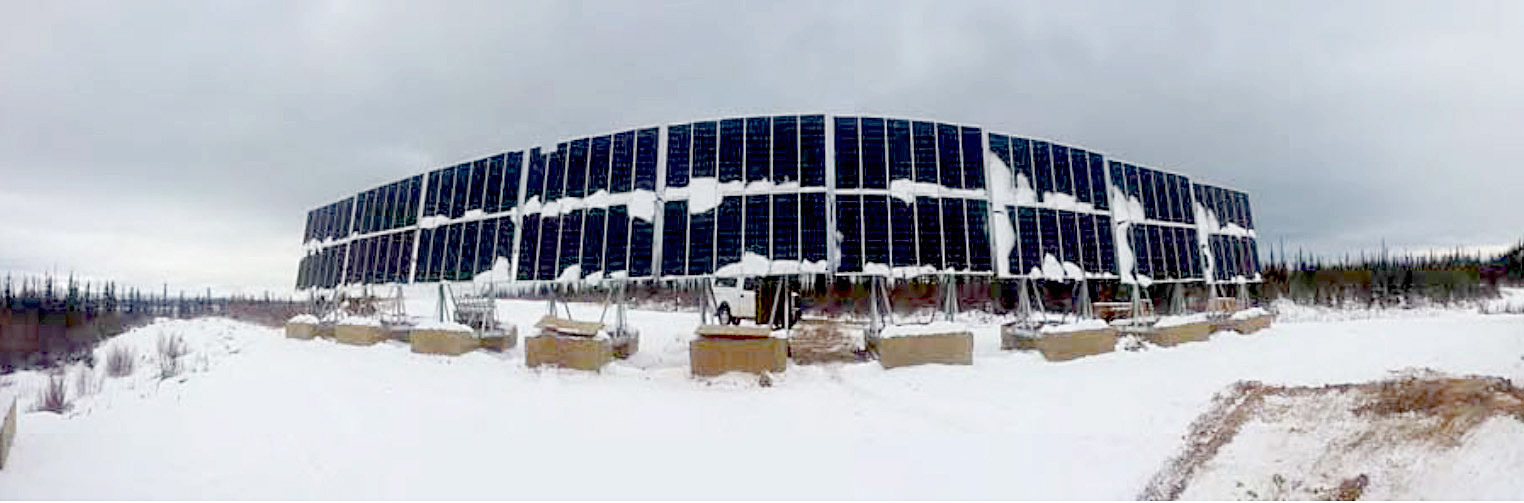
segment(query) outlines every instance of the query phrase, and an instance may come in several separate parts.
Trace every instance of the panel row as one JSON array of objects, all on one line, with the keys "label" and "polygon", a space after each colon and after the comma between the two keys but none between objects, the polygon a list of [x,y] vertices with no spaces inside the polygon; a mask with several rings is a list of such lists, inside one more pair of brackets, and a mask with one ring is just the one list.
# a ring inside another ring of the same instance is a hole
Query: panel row
[{"label": "panel row", "polygon": [[311,241],[343,238],[349,235],[352,209],[354,198],[350,197],[308,212],[304,233],[303,243]]},{"label": "panel row", "polygon": [[1187,177],[1124,163],[1113,161],[1109,164],[1113,184],[1123,189],[1125,193],[1141,202],[1146,219],[1158,221],[1191,224],[1195,223],[1194,208],[1190,201],[1190,193],[1191,183]]},{"label": "panel row", "polygon": [[356,196],[355,228],[358,234],[367,234],[395,229],[416,224],[419,199],[422,188],[422,174],[364,192]]},{"label": "panel row", "polygon": [[955,189],[984,189],[986,185],[982,151],[983,134],[979,128],[929,122],[867,117],[836,117],[834,121],[835,163],[835,187],[839,189],[887,189],[893,181],[902,180],[934,184]]},{"label": "panel row", "polygon": [[621,204],[605,207],[581,208],[560,213],[530,214],[524,217],[524,231],[519,250],[519,262],[515,277],[520,280],[573,280],[595,275],[607,277],[645,278],[653,276],[654,226],[648,209],[644,215],[636,208]]},{"label": "panel row", "polygon": [[1254,225],[1247,194],[1242,192],[1201,184],[1194,184],[1196,202],[1213,213],[1219,225],[1224,226],[1235,224],[1244,229],[1253,229]]},{"label": "panel row", "polygon": [[517,207],[523,156],[522,151],[499,154],[486,158],[432,171],[427,176],[428,185],[423,204],[425,217],[438,215],[450,218],[461,218],[467,211],[480,210],[489,215]]},{"label": "panel row", "polygon": [[1037,201],[1045,201],[1046,194],[1055,192],[1074,196],[1079,202],[1092,204],[1096,210],[1109,210],[1109,197],[1106,190],[1104,160],[1101,154],[1059,144],[991,133],[989,137],[989,149],[1013,171],[1012,183],[1019,184],[1022,176],[1036,193]]},{"label": "panel row", "polygon": [[929,268],[937,271],[988,272],[993,269],[988,217],[989,213],[987,200],[918,196],[912,201],[886,195],[836,195],[836,228],[842,237],[838,272],[881,274],[884,267],[904,267]]},{"label": "panel row", "polygon": [[555,150],[547,154],[541,153],[538,148],[531,151],[525,199],[546,202],[567,198],[583,198],[602,192],[615,194],[626,193],[636,190],[656,190],[659,128],[648,128],[600,136],[584,138],[558,143]]},{"label": "panel row", "polygon": [[450,224],[421,230],[419,237],[416,273],[413,280],[417,282],[448,281],[469,281],[478,274],[491,270],[499,258],[511,264],[515,226],[512,216],[495,218]]},{"label": "panel row", "polygon": [[1103,215],[1039,208],[1007,206],[1006,211],[1018,240],[1006,258],[1013,275],[1043,276],[1050,259],[1059,264],[1070,263],[1091,274],[1116,274],[1117,267],[1111,218]]},{"label": "panel row", "polygon": [[348,243],[326,247],[317,252],[304,256],[299,265],[297,288],[302,289],[315,287],[320,288],[333,288],[344,282],[343,266]]},{"label": "panel row", "polygon": [[717,207],[692,214],[689,200],[668,201],[664,204],[661,257],[662,274],[668,276],[698,276],[712,274],[727,266],[741,262],[745,253],[753,254],[772,262],[790,262],[778,265],[780,270],[797,272],[800,262],[824,264],[827,260],[827,205],[824,191],[795,194],[724,196]]},{"label": "panel row", "polygon": [[1140,224],[1130,225],[1128,240],[1134,258],[1136,274],[1148,277],[1155,281],[1172,280],[1202,279],[1203,271],[1198,238],[1195,230],[1181,227]]},{"label": "panel row", "polygon": [[413,262],[412,253],[416,231],[409,230],[400,232],[373,236],[349,242],[345,279],[346,284],[373,284],[403,282],[409,278]]},{"label": "panel row", "polygon": [[797,184],[808,187],[823,187],[825,183],[825,118],[821,115],[735,118],[715,121],[705,121],[669,126],[665,187],[687,187],[691,178],[716,177],[722,182],[743,180],[749,182],[770,181],[775,184]]},{"label": "panel row", "polygon": [[1252,281],[1260,269],[1256,239],[1247,237],[1238,237],[1222,235],[1213,235],[1209,237],[1214,266],[1213,279],[1219,281],[1230,281],[1239,276]]}]

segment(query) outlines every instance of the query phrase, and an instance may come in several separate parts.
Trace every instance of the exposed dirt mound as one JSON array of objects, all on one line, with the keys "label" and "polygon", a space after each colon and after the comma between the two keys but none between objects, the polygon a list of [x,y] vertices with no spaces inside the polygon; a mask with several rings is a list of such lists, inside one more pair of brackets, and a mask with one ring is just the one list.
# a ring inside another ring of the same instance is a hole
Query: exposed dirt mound
[{"label": "exposed dirt mound", "polygon": [[[1524,421],[1524,391],[1502,378],[1478,376],[1448,377],[1429,371],[1415,371],[1395,379],[1369,383],[1303,387],[1272,386],[1256,382],[1239,382],[1214,397],[1211,407],[1191,425],[1182,451],[1152,478],[1139,497],[1148,500],[1169,500],[1182,498],[1297,499],[1350,500],[1366,496],[1373,487],[1382,492],[1377,497],[1402,497],[1413,472],[1435,455],[1459,447],[1478,426],[1499,416]],[[1240,434],[1248,429],[1254,431],[1247,440]]]}]

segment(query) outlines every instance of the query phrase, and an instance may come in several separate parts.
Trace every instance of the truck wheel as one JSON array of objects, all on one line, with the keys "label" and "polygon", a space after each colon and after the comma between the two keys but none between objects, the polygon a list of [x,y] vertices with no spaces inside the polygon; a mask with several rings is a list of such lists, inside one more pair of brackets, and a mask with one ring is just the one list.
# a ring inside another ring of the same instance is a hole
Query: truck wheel
[{"label": "truck wheel", "polygon": [[716,318],[718,323],[722,325],[733,324],[737,321],[731,316],[728,304],[723,304],[716,310]]}]

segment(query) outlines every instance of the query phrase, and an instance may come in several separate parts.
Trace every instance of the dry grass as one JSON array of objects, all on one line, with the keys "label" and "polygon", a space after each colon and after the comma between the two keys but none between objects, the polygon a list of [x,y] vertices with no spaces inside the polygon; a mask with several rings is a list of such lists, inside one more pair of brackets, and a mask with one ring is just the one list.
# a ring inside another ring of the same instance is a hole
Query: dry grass
[{"label": "dry grass", "polygon": [[49,375],[48,379],[43,388],[39,390],[33,410],[61,414],[68,410],[70,404],[64,375],[60,372],[56,372]]},{"label": "dry grass", "polygon": [[1353,411],[1358,415],[1388,416],[1410,414],[1437,419],[1418,423],[1403,431],[1410,439],[1440,442],[1452,446],[1458,444],[1465,433],[1486,420],[1498,415],[1507,415],[1524,420],[1524,390],[1515,387],[1506,379],[1493,377],[1427,378],[1417,376],[1369,384],[1365,391],[1372,395],[1368,402]]},{"label": "dry grass", "polygon": [[178,375],[183,368],[179,359],[188,353],[188,348],[183,338],[179,333],[164,335],[160,335],[157,341],[157,353],[161,379],[167,379]]},{"label": "dry grass", "polygon": [[[1304,387],[1271,386],[1256,382],[1239,382],[1214,397],[1211,407],[1189,427],[1184,448],[1152,478],[1138,498],[1146,500],[1175,500],[1182,494],[1199,468],[1209,461],[1235,437],[1241,427],[1251,419],[1277,413],[1264,407],[1269,396],[1296,397],[1354,393],[1356,406],[1350,411],[1357,416],[1403,420],[1396,436],[1366,434],[1355,445],[1370,442],[1393,443],[1417,441],[1434,443],[1453,448],[1471,429],[1496,416],[1505,415],[1524,421],[1524,390],[1514,386],[1506,379],[1482,376],[1448,377],[1428,372],[1380,382]],[[1359,499],[1370,480],[1362,474],[1341,482],[1337,487],[1311,490],[1325,499],[1340,500]]]},{"label": "dry grass", "polygon": [[105,366],[106,373],[109,377],[116,378],[120,378],[132,374],[135,369],[136,360],[136,356],[130,348],[123,344],[115,344],[107,352]]},{"label": "dry grass", "polygon": [[92,367],[82,365],[78,372],[74,374],[74,388],[76,397],[81,397],[95,393],[99,388],[99,382]]}]

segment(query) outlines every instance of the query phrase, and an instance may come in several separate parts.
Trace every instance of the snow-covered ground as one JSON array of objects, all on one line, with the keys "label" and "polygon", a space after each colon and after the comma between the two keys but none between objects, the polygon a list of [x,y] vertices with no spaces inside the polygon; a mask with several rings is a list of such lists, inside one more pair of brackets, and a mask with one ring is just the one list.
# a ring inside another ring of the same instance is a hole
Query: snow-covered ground
[{"label": "snow-covered ground", "polygon": [[[416,355],[397,342],[357,348],[323,340],[290,340],[277,331],[220,319],[166,321],[124,334],[98,350],[98,370],[112,346],[133,347],[140,360],[131,377],[84,379],[95,383],[68,413],[23,412],[11,459],[0,473],[0,499],[470,499],[1132,499],[1178,450],[1190,424],[1223,388],[1240,379],[1295,386],[1389,378],[1394,371],[1419,367],[1524,380],[1524,316],[1438,310],[1414,317],[1280,323],[1251,337],[1221,332],[1204,343],[1106,354],[1062,363],[1046,363],[1037,354],[1000,351],[998,325],[974,321],[975,365],[883,369],[875,362],[790,367],[765,388],[753,377],[730,375],[704,381],[688,377],[686,345],[699,318],[693,313],[636,310],[628,316],[642,334],[639,354],[594,373],[526,369],[521,347],[505,354],[473,353],[458,357]],[[160,380],[155,347],[165,334],[181,334],[190,347],[179,376]],[[498,311],[525,334],[546,309],[542,302],[508,301]],[[0,378],[0,387],[17,393],[26,412],[47,377],[26,372]],[[1461,488],[1474,472],[1458,471],[1439,483]],[[579,318],[598,318],[599,305],[572,305]],[[72,396],[81,370],[75,366],[67,376]]]}]

